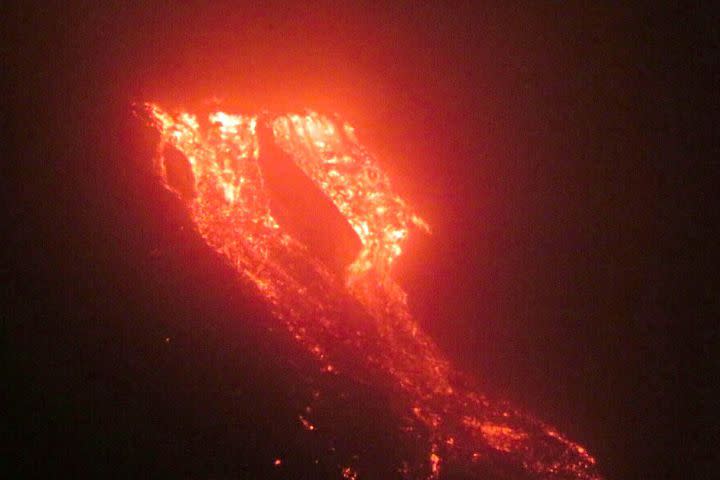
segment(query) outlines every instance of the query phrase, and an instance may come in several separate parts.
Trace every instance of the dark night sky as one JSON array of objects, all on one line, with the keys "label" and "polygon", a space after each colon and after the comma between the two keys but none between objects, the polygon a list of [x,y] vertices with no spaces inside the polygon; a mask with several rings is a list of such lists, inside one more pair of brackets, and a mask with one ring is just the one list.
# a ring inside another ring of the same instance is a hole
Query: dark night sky
[{"label": "dark night sky", "polygon": [[[257,346],[239,337],[238,316],[264,316],[262,306],[233,289],[230,272],[190,234],[177,229],[188,222],[179,205],[150,177],[148,135],[128,112],[131,101],[151,99],[173,105],[194,105],[214,95],[239,108],[314,109],[339,113],[352,122],[371,150],[377,153],[401,190],[434,227],[433,237],[414,241],[398,269],[419,319],[460,367],[477,377],[487,391],[530,410],[591,450],[609,478],[709,478],[718,459],[717,400],[710,392],[718,367],[717,292],[710,280],[717,275],[710,258],[710,238],[716,233],[713,184],[718,172],[717,76],[706,82],[706,71],[717,67],[718,18],[695,7],[600,7],[591,2],[541,6],[526,4],[478,7],[473,2],[361,4],[352,7],[278,2],[251,7],[227,2],[196,2],[185,6],[101,7],[89,2],[60,7],[14,7],[4,16],[3,57],[10,79],[3,96],[3,200],[9,215],[3,260],[4,322],[12,459],[22,475],[67,468],[82,476],[139,472],[218,477],[212,463],[228,460],[191,435],[208,425],[221,426],[230,415],[222,389],[241,381],[258,384],[261,400],[278,403],[270,373],[239,381],[237,374],[283,368],[262,363],[278,346]],[[237,446],[254,433],[226,430],[206,437],[229,444],[219,450],[229,457],[258,458],[253,448]],[[151,418],[172,422],[170,441]],[[262,401],[248,394],[245,409]],[[260,451],[272,442],[264,437],[257,440]]]}]

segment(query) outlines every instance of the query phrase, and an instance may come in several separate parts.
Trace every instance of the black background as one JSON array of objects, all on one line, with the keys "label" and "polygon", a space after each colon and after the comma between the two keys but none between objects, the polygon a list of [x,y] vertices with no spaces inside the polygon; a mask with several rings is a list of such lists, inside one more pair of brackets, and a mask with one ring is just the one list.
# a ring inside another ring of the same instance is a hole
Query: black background
[{"label": "black background", "polygon": [[150,175],[151,136],[130,114],[130,102],[151,99],[173,106],[193,106],[214,95],[239,108],[314,109],[339,113],[354,124],[362,141],[380,157],[401,191],[434,228],[433,237],[414,239],[397,269],[417,317],[459,367],[479,379],[488,392],[526,408],[590,449],[609,478],[711,478],[717,459],[717,400],[711,391],[718,360],[716,269],[709,254],[716,219],[714,182],[717,171],[717,78],[704,75],[717,66],[718,18],[696,7],[603,7],[590,3],[476,6],[472,3],[376,4],[200,2],[133,6],[87,4],[5,7],[2,49],[9,82],[3,95],[3,200],[7,213],[3,270],[6,385],[12,463],[23,476],[67,470],[80,476],[161,474],[218,479],[248,471],[263,476],[262,466],[275,456],[283,425],[271,412],[291,401],[276,392],[289,390],[282,363],[266,360],[295,347],[245,335],[238,322],[267,316],[262,306],[238,290],[231,271],[192,234],[181,206]]}]

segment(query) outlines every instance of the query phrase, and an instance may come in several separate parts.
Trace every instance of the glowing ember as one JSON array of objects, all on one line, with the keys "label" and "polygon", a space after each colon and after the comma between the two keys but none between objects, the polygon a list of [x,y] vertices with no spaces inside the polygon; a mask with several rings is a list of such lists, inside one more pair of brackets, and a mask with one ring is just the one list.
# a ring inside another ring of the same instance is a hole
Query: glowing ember
[{"label": "glowing ember", "polygon": [[350,467],[344,467],[342,470],[342,475],[344,479],[353,480],[357,480],[358,476],[356,472]]},{"label": "glowing ember", "polygon": [[[599,479],[594,459],[581,447],[540,422],[501,404],[494,404],[466,386],[429,337],[419,327],[408,311],[405,292],[391,278],[391,266],[401,253],[412,227],[429,233],[429,226],[392,190],[389,179],[372,156],[359,143],[350,124],[312,112],[301,115],[235,115],[215,111],[203,120],[188,112],[170,113],[150,102],[137,110],[160,134],[155,166],[166,187],[182,197],[198,230],[209,246],[222,253],[241,275],[271,304],[274,314],[295,340],[304,346],[324,374],[386,378],[396,394],[408,438],[425,437],[425,453],[417,458],[402,460],[396,470],[405,478],[439,478],[446,469],[473,472],[486,460],[507,466],[506,471],[521,472],[543,478]],[[273,214],[268,186],[259,160],[267,148],[280,148],[340,212],[360,240],[361,250],[340,276],[309,252],[308,247],[282,227]],[[365,312],[361,322],[347,320],[347,299],[353,299]],[[302,428],[318,436],[318,428],[305,416],[313,410],[309,405],[298,417]],[[342,466],[342,478],[361,478],[362,470]],[[173,156],[187,161],[186,173],[171,161]],[[261,138],[261,129],[271,132],[269,139]],[[312,402],[319,399],[321,392],[314,392]]]}]

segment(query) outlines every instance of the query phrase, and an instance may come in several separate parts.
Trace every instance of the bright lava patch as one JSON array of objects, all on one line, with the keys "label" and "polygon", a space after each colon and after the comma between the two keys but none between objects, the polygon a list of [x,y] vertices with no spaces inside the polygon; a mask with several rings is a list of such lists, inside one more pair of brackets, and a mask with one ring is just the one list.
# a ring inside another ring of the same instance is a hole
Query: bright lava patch
[{"label": "bright lava patch", "polygon": [[[145,103],[136,112],[161,134],[154,165],[165,186],[182,197],[199,232],[209,246],[224,255],[237,271],[270,305],[279,323],[313,356],[324,374],[355,377],[372,372],[388,380],[396,392],[408,438],[422,438],[424,453],[418,458],[400,462],[395,469],[402,478],[442,478],[444,471],[480,472],[475,466],[491,461],[534,478],[599,479],[594,460],[585,449],[562,436],[556,430],[502,403],[493,403],[467,385],[409,313],[404,290],[391,278],[392,263],[400,256],[412,228],[429,233],[430,227],[392,190],[390,181],[373,157],[362,147],[348,123],[312,112],[281,115],[236,115],[216,111],[201,119],[188,112],[168,112],[155,103]],[[259,161],[265,141],[284,152],[333,204],[358,237],[361,246],[355,259],[339,275],[310,253],[306,245],[283,228],[273,214],[269,190]],[[184,156],[190,166],[183,185],[167,167],[170,147]],[[346,321],[342,311],[350,298],[364,313],[362,324]],[[312,419],[312,407],[298,414],[299,426],[316,435],[318,427]],[[339,466],[338,478],[364,478],[361,467]],[[272,134],[262,141],[258,132],[262,127]],[[283,462],[278,458],[272,463],[278,468]]]}]

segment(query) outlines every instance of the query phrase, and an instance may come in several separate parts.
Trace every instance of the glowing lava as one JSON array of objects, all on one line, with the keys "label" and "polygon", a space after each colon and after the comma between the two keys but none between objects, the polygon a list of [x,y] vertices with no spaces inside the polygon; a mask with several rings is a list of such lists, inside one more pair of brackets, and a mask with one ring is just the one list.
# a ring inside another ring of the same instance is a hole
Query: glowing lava
[{"label": "glowing lava", "polygon": [[[467,386],[459,373],[453,370],[429,336],[420,329],[408,311],[405,292],[391,278],[391,266],[401,252],[412,227],[429,233],[429,227],[391,188],[390,181],[373,157],[362,147],[349,123],[315,113],[279,115],[234,115],[216,111],[201,119],[187,112],[171,113],[149,102],[137,110],[160,134],[155,166],[166,187],[182,197],[197,228],[208,245],[224,255],[237,271],[271,304],[275,316],[318,362],[324,374],[385,377],[397,395],[408,438],[416,438],[424,431],[425,453],[420,461],[403,461],[396,469],[402,478],[441,478],[446,468],[477,473],[476,465],[491,462],[503,465],[506,472],[518,472],[538,478],[599,479],[594,460],[584,449],[538,421],[501,403],[493,403]],[[264,148],[263,141],[269,141],[288,155],[296,165],[332,203],[356,233],[361,245],[358,255],[339,276],[309,252],[308,247],[284,229],[273,215],[269,193],[259,160]],[[173,152],[186,158],[190,169],[183,184],[169,166]],[[349,298],[365,312],[360,320],[350,321],[345,313]],[[316,425],[309,417],[311,406],[298,416],[301,427],[316,435]],[[363,478],[362,469],[342,465],[337,474],[342,478]],[[259,128],[271,131],[270,139],[260,141]]]}]

